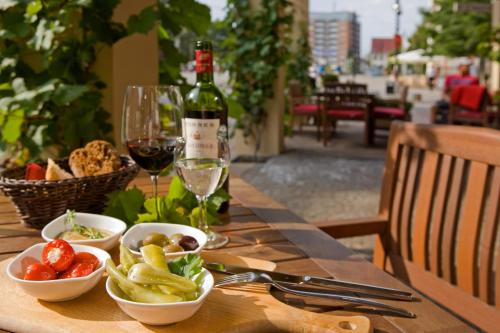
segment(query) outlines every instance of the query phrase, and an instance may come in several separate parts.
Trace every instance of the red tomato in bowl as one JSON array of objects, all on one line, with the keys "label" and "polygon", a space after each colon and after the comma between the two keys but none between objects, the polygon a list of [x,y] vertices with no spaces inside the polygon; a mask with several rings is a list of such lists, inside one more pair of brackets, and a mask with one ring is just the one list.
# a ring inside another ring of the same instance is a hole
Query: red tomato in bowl
[{"label": "red tomato in bowl", "polygon": [[63,279],[72,278],[82,277],[86,276],[90,274],[94,271],[94,265],[91,263],[86,262],[82,262],[80,263],[76,263],[70,266],[67,270],[63,272],[59,275],[59,279]]},{"label": "red tomato in bowl", "polygon": [[49,266],[38,262],[32,264],[27,267],[24,276],[24,280],[32,280],[36,281],[51,280],[56,279],[56,271]]},{"label": "red tomato in bowl", "polygon": [[66,270],[73,262],[74,257],[75,253],[73,249],[69,243],[64,240],[56,239],[46,244],[42,252],[42,262],[46,265],[51,267],[58,272],[62,272]]},{"label": "red tomato in bowl", "polygon": [[74,264],[79,263],[89,263],[93,265],[94,270],[98,268],[100,264],[99,260],[96,256],[91,253],[87,252],[79,252],[75,254],[73,261]]}]

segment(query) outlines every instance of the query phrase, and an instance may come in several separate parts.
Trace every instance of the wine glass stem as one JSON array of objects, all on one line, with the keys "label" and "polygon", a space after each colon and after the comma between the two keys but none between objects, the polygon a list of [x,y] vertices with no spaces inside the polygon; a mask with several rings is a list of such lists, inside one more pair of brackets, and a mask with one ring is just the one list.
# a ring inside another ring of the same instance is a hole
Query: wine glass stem
[{"label": "wine glass stem", "polygon": [[153,187],[153,197],[155,201],[155,207],[157,219],[159,222],[160,218],[160,211],[159,207],[158,190],[157,192],[158,184],[158,175],[154,174],[156,175],[150,175]]},{"label": "wine glass stem", "polygon": [[209,229],[207,218],[207,198],[205,197],[197,196],[197,199],[199,207],[199,224],[198,228],[208,234],[210,230]]}]

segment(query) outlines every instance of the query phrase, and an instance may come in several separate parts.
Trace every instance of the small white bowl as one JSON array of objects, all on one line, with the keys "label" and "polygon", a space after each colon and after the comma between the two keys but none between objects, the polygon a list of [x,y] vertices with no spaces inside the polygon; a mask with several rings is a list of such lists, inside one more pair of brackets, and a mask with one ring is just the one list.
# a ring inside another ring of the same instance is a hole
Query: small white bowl
[{"label": "small white bowl", "polygon": [[35,262],[41,262],[41,257],[42,251],[46,243],[39,243],[27,249],[15,257],[12,262],[8,265],[6,271],[9,278],[15,282],[28,294],[39,299],[51,302],[56,302],[70,300],[75,298],[87,292],[95,286],[101,278],[105,270],[105,261],[110,258],[109,254],[103,250],[94,247],[74,244],[72,246],[75,252],[89,252],[96,256],[100,262],[100,266],[93,272],[87,276],[76,278],[50,280],[42,281],[24,280],[23,278],[26,267]]},{"label": "small white bowl", "polygon": [[[81,225],[100,229],[111,232],[110,236],[100,239],[76,240],[67,241],[71,244],[79,244],[92,246],[106,250],[111,249],[117,245],[120,237],[127,227],[123,221],[113,217],[103,215],[77,212],[75,214],[75,218],[74,222]],[[67,214],[63,214],[45,226],[42,231],[42,236],[45,241],[49,242],[55,239],[62,232],[66,230],[66,225],[64,224]]]},{"label": "small white bowl", "polygon": [[214,282],[213,276],[204,268],[201,273],[203,277],[201,281],[201,294],[196,300],[192,301],[169,303],[158,303],[154,304],[134,302],[124,299],[122,291],[118,288],[112,279],[108,276],[106,283],[106,290],[109,296],[116,301],[120,308],[129,316],[143,323],[151,325],[164,325],[179,322],[189,318],[198,310],[203,303],[205,299],[213,288]]},{"label": "small white bowl", "polygon": [[123,245],[129,248],[134,255],[141,256],[140,252],[136,250],[138,243],[146,238],[150,234],[154,232],[164,234],[169,237],[177,233],[190,236],[196,239],[199,245],[197,249],[190,251],[185,251],[170,253],[165,253],[165,257],[168,259],[173,259],[190,253],[199,254],[207,242],[207,237],[205,233],[199,229],[184,225],[164,223],[140,223],[129,229],[124,235],[121,241]]}]

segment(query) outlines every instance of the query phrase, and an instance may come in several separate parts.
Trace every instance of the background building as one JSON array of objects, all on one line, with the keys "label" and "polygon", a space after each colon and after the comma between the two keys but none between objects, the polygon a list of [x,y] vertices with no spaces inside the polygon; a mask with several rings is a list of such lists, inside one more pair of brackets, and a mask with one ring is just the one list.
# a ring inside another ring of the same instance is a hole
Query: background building
[{"label": "background building", "polygon": [[389,56],[393,53],[396,49],[394,38],[373,38],[371,45],[371,51],[368,58],[370,66],[370,73],[377,75],[382,75],[387,65]]},{"label": "background building", "polygon": [[359,66],[360,52],[360,25],[357,19],[357,13],[341,11],[342,12],[320,13],[311,12],[309,22],[310,44],[313,51],[314,63],[322,65],[328,65],[334,69],[340,66],[341,72],[350,72],[353,65],[356,72]]}]

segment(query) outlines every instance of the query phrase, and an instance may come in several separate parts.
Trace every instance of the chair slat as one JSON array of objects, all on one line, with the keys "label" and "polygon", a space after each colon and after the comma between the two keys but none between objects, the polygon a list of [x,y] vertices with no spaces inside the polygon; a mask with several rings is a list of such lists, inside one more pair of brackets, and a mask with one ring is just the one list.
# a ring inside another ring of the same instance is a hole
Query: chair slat
[{"label": "chair slat", "polygon": [[439,158],[438,154],[431,151],[425,152],[422,170],[422,175],[426,176],[421,178],[415,205],[415,216],[413,224],[412,241],[412,260],[420,267],[424,269],[428,268],[428,240],[432,200],[433,198],[434,186]]},{"label": "chair slat", "polygon": [[397,171],[397,177],[395,187],[395,192],[392,204],[390,228],[390,244],[391,252],[396,253],[400,253],[401,250],[397,241],[399,238],[400,219],[402,207],[402,203],[404,198],[405,188],[407,176],[409,162],[411,157],[411,147],[407,146],[402,146],[399,167]]},{"label": "chair slat", "polygon": [[415,186],[417,175],[420,154],[420,150],[414,148],[412,150],[409,168],[406,180],[405,193],[402,210],[400,233],[401,254],[404,258],[411,259],[410,239],[411,219],[413,207],[415,193]]},{"label": "chair slat", "polygon": [[454,250],[456,225],[457,210],[460,196],[460,192],[463,178],[463,173],[465,162],[463,159],[456,159],[454,164],[451,187],[449,192],[443,230],[443,236],[441,245],[443,278],[449,282],[454,283],[455,276],[454,267],[454,260],[455,254]]},{"label": "chair slat", "polygon": [[441,245],[443,225],[445,206],[446,208],[446,201],[450,180],[450,176],[452,161],[452,157],[448,155],[442,156],[442,158],[439,176],[439,180],[437,185],[436,194],[434,198],[433,209],[433,214],[431,220],[430,242],[429,246],[430,256],[430,269],[435,275],[442,276],[441,268]]},{"label": "chair slat", "polygon": [[471,294],[476,294],[477,276],[477,257],[480,231],[482,207],[488,169],[488,165],[478,162],[472,161],[465,194],[463,202],[463,206],[457,244],[457,286]]}]

